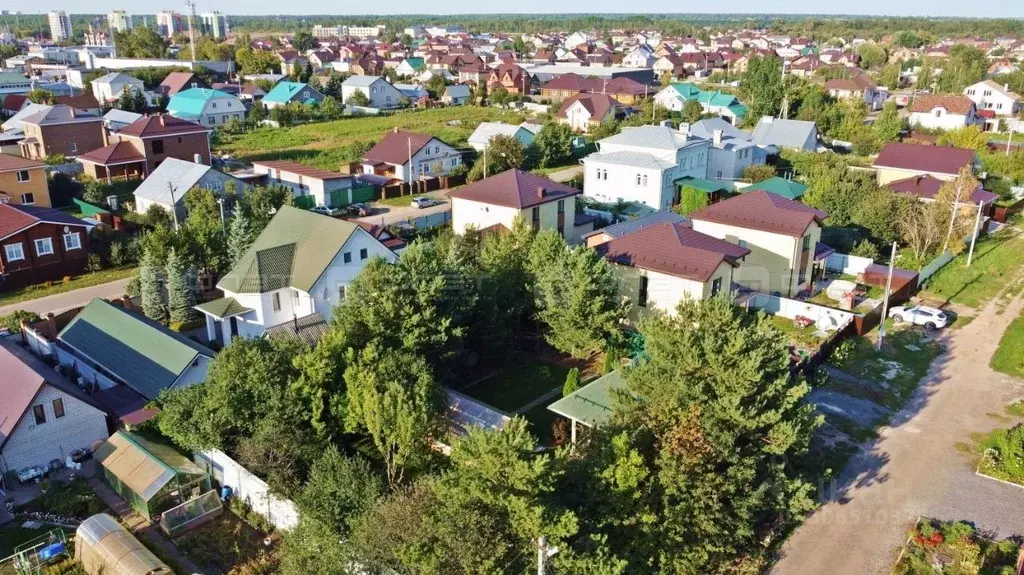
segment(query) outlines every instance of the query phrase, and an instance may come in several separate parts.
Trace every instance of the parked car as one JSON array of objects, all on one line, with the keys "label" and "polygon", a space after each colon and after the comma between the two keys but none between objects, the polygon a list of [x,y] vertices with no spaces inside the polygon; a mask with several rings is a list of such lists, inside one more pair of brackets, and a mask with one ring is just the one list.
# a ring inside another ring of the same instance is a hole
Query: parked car
[{"label": "parked car", "polygon": [[362,203],[353,203],[345,207],[346,212],[350,215],[358,217],[364,217],[372,214],[374,210],[369,205]]},{"label": "parked car", "polygon": [[341,211],[340,209],[336,209],[323,206],[317,206],[309,210],[323,215],[332,216],[340,215]]},{"label": "parked car", "polygon": [[889,317],[898,322],[908,322],[914,324],[923,326],[929,330],[943,328],[947,325],[948,319],[945,313],[936,308],[920,305],[909,307],[900,306],[892,308],[889,313]]},{"label": "parked car", "polygon": [[425,197],[421,196],[421,197],[414,198],[411,202],[411,207],[421,209],[435,205],[437,201],[429,197]]}]

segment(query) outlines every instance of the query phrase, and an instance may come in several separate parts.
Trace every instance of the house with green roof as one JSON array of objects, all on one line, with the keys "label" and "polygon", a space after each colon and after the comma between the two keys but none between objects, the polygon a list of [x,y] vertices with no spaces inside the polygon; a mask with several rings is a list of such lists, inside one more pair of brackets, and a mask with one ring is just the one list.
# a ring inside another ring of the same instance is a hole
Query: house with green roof
[{"label": "house with green roof", "polygon": [[224,91],[206,88],[192,88],[175,93],[171,98],[166,109],[170,115],[207,126],[215,126],[222,125],[232,120],[244,121],[246,113],[246,109],[239,98]]},{"label": "house with green roof", "polygon": [[359,224],[284,205],[276,214],[232,270],[225,275],[216,286],[224,292],[223,298],[203,303],[195,308],[205,315],[208,340],[221,342],[226,346],[235,337],[260,337],[266,334],[290,333],[312,341],[320,335],[335,306],[345,299],[348,287],[371,260],[378,257],[394,264],[398,256]]},{"label": "house with green roof", "polygon": [[277,107],[286,105],[292,102],[310,105],[322,102],[325,96],[319,91],[309,84],[302,82],[298,82],[282,81],[277,84],[261,101],[266,108],[271,109]]},{"label": "house with green roof", "polygon": [[425,70],[426,66],[424,58],[420,57],[411,57],[405,59],[396,66],[395,70],[398,75],[404,77],[414,76],[419,73]]},{"label": "house with green roof", "polygon": [[681,112],[687,101],[694,100],[700,103],[705,114],[715,114],[726,119],[733,125],[739,125],[745,119],[748,110],[735,95],[715,90],[711,91],[703,90],[690,83],[674,83],[664,88],[656,94],[654,98],[656,103],[671,111]]},{"label": "house with green roof", "polygon": [[614,411],[615,393],[626,391],[626,383],[621,370],[615,370],[583,386],[576,391],[549,405],[547,409],[571,421],[571,442],[576,443],[577,425],[581,425],[588,428],[597,428],[611,420]]},{"label": "house with green roof", "polygon": [[215,354],[212,350],[138,313],[111,304],[101,299],[94,299],[58,333],[55,346],[57,360],[65,369],[79,377],[79,382],[93,385],[100,390],[112,389],[120,385],[126,386],[148,400],[153,400],[165,389],[183,388],[202,381]]},{"label": "house with green roof", "polygon": [[776,176],[753,184],[738,191],[745,193],[761,190],[792,200],[798,200],[806,193],[807,186],[795,181]]}]

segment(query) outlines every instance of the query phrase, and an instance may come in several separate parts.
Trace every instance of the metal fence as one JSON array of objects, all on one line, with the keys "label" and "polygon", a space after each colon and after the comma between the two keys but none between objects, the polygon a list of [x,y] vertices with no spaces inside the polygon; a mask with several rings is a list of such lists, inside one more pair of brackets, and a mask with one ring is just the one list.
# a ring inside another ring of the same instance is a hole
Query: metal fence
[{"label": "metal fence", "polygon": [[955,258],[954,254],[948,250],[935,258],[923,267],[919,273],[918,286],[922,285],[932,276],[951,261]]}]

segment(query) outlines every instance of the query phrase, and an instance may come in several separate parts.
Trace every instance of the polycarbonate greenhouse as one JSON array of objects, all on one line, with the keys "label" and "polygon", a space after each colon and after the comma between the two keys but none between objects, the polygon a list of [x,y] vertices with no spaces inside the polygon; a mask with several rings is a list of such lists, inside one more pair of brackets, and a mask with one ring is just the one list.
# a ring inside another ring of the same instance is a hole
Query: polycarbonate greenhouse
[{"label": "polycarbonate greenhouse", "polygon": [[106,514],[97,514],[84,521],[77,529],[75,539],[75,559],[88,575],[173,575],[173,571],[112,517]]}]

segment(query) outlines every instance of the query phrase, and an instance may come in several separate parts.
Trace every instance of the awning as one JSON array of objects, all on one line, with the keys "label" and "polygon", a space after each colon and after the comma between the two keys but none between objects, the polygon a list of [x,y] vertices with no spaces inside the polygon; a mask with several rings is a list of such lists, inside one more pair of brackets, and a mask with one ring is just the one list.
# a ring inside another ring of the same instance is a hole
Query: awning
[{"label": "awning", "polygon": [[555,413],[579,422],[585,426],[592,427],[600,425],[608,421],[613,413],[613,389],[625,390],[626,385],[620,370],[616,370],[593,381],[567,396],[549,405],[547,409]]},{"label": "awning", "polygon": [[225,297],[200,304],[194,307],[199,311],[218,319],[225,319],[235,316],[244,314],[253,310],[244,306],[231,297]]},{"label": "awning", "polygon": [[674,184],[680,187],[691,187],[705,192],[709,194],[717,192],[729,191],[731,188],[727,185],[693,177],[686,176],[673,181]]},{"label": "awning", "polygon": [[818,242],[815,244],[814,261],[821,261],[827,259],[827,257],[835,253],[836,250],[822,243]]}]

